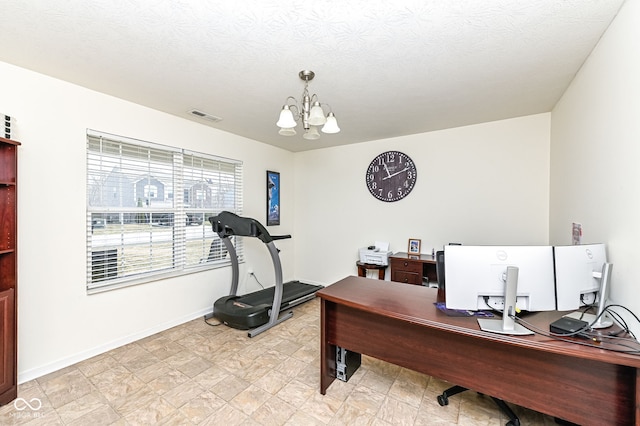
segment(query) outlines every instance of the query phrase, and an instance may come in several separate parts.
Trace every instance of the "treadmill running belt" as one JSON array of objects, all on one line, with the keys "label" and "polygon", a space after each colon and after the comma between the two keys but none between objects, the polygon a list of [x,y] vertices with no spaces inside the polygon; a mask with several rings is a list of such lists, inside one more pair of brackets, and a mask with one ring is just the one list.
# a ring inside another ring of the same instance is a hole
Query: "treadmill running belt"
[{"label": "treadmill running belt", "polygon": [[[323,287],[302,283],[298,281],[293,281],[283,284],[283,294],[281,306],[286,308],[288,302],[319,290]],[[270,287],[265,289],[242,296],[238,300],[245,304],[254,306],[262,304],[273,305],[275,287]]]}]

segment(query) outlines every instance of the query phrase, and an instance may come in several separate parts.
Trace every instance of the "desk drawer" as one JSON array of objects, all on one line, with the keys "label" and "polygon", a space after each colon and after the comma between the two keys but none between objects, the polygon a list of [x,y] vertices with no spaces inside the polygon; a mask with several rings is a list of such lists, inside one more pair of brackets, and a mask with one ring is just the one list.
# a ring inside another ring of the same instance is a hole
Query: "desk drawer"
[{"label": "desk drawer", "polygon": [[422,275],[423,266],[421,262],[408,260],[409,259],[395,259],[391,258],[391,268],[393,272],[394,270],[401,271],[410,272]]},{"label": "desk drawer", "polygon": [[405,283],[409,284],[422,285],[422,274],[413,273],[404,271],[393,270],[391,280],[396,282]]}]

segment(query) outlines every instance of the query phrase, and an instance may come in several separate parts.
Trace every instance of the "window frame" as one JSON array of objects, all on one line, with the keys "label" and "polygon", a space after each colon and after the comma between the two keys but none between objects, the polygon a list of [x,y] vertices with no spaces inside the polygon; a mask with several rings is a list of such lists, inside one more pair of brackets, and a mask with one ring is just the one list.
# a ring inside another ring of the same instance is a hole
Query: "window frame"
[{"label": "window frame", "polygon": [[[242,161],[87,129],[86,138],[86,230],[87,272],[86,291],[91,294],[212,269],[229,266],[230,262],[221,243],[208,222],[208,218],[224,210],[242,215],[243,185],[243,165]],[[233,238],[240,262],[244,262],[242,238]],[[153,187],[153,194],[145,194]]]}]

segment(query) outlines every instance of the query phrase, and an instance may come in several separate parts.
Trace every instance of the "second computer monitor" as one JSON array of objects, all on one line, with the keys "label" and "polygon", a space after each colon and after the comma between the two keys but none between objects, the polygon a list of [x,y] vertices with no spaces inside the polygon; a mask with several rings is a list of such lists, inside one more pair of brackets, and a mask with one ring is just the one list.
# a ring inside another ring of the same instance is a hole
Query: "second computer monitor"
[{"label": "second computer monitor", "polygon": [[451,309],[480,310],[494,308],[500,310],[504,299],[507,266],[518,267],[517,292],[517,309],[529,311],[544,311],[555,310],[556,304],[554,282],[553,253],[551,246],[445,246],[446,307]]},{"label": "second computer monitor", "polygon": [[605,244],[584,244],[586,245],[554,246],[555,274],[556,278],[557,310],[562,311],[573,310],[596,303],[596,295],[600,290],[603,265],[607,262]]}]

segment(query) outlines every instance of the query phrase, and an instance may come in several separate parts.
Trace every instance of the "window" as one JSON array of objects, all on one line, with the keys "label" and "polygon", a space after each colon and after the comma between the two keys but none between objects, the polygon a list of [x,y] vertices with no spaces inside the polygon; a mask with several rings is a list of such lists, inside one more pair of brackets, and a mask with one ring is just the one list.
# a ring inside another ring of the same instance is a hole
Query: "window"
[{"label": "window", "polygon": [[[94,131],[87,130],[87,292],[92,293],[177,275],[228,265],[229,261],[219,238],[212,230],[208,218],[224,210],[242,215],[242,162]],[[242,238],[235,242],[239,260],[243,261]]]}]

